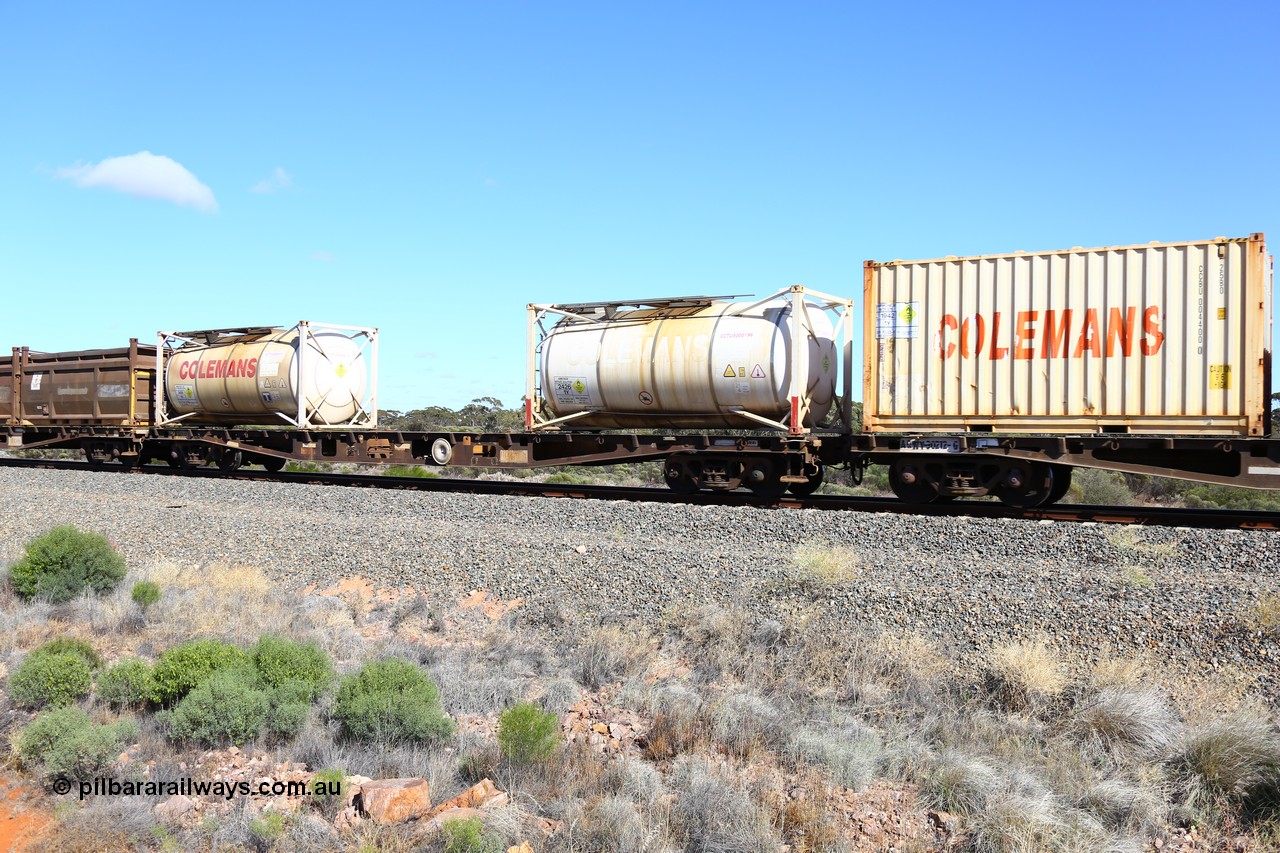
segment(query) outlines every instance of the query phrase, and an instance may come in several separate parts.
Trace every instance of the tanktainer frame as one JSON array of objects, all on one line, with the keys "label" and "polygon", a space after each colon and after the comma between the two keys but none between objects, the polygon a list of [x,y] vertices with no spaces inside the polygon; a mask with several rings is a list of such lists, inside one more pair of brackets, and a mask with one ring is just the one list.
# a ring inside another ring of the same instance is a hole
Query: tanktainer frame
[{"label": "tanktainer frame", "polygon": [[[288,329],[273,327],[246,327],[178,332],[158,332],[157,337],[155,369],[156,382],[154,406],[157,426],[168,426],[211,413],[205,410],[173,416],[166,392],[166,367],[173,356],[231,345],[244,340],[256,340],[268,335],[287,335],[296,333],[296,361],[292,368],[300,386],[293,390],[297,398],[296,413],[272,412],[285,424],[303,430],[362,428],[376,429],[378,414],[378,332],[376,328],[302,320]],[[350,417],[331,423],[320,412],[325,399],[310,400],[302,388],[313,358],[326,356],[326,344],[318,332],[338,333],[342,340],[356,344],[355,356],[362,356],[367,348],[370,356],[369,383],[362,399],[354,399],[355,410]]]},{"label": "tanktainer frame", "polygon": [[[740,405],[724,406],[699,412],[681,412],[679,419],[738,419],[740,428],[778,430],[794,437],[806,435],[813,429],[806,424],[814,404],[805,382],[810,374],[810,346],[801,344],[817,337],[810,309],[835,315],[831,338],[836,346],[836,360],[842,386],[835,412],[836,421],[822,424],[817,428],[849,430],[852,424],[852,300],[814,290],[801,285],[793,285],[748,303],[734,304],[734,316],[743,316],[770,303],[786,300],[790,308],[786,321],[792,345],[787,355],[789,412],[777,421]],[[579,411],[558,417],[542,383],[544,348],[561,320],[569,320],[604,331],[614,326],[620,313],[642,309],[647,315],[644,322],[684,317],[723,301],[738,299],[747,293],[716,296],[692,296],[566,304],[534,303],[527,306],[527,354],[525,412],[526,429],[536,432],[574,426],[573,422],[598,414],[659,422],[673,413],[629,406],[623,409],[591,402]],[[553,318],[560,318],[550,329],[546,323]]]}]

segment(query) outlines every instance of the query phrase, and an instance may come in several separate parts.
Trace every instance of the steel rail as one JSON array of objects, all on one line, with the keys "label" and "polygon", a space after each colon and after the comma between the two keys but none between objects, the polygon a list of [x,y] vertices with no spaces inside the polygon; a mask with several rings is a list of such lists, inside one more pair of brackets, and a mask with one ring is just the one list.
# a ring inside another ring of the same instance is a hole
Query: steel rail
[{"label": "steel rail", "polygon": [[727,506],[747,506],[770,509],[813,509],[831,511],[880,512],[913,515],[1141,525],[1215,529],[1280,530],[1280,511],[1232,510],[1154,506],[1106,506],[1059,504],[1043,508],[1019,509],[991,500],[962,500],[915,505],[891,498],[819,495],[801,498],[787,495],[779,498],[761,497],[745,491],[680,494],[665,488],[603,486],[550,483],[516,480],[483,480],[437,477],[414,477],[316,472],[269,472],[252,468],[226,472],[213,468],[178,468],[150,466],[128,470],[112,464],[96,465],[74,460],[25,459],[0,457],[0,467],[42,468],[56,470],[104,471],[153,475],[293,483],[317,485],[554,498],[566,498]]}]

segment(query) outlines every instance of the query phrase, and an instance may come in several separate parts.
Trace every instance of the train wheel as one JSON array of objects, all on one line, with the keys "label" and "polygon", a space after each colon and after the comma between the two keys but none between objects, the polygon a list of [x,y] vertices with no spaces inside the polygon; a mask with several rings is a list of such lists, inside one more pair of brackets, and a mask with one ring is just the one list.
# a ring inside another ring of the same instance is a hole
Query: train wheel
[{"label": "train wheel", "polygon": [[1005,482],[997,493],[998,498],[1008,506],[1024,509],[1034,508],[1048,502],[1055,487],[1055,466],[1043,463],[1025,463],[1009,470],[1005,477]]},{"label": "train wheel", "polygon": [[791,483],[787,484],[787,490],[793,495],[799,497],[806,497],[812,494],[821,486],[824,476],[824,466],[819,462],[816,464],[816,472],[809,475],[808,481],[804,483]]},{"label": "train wheel", "polygon": [[433,463],[440,466],[445,466],[451,461],[453,453],[453,446],[446,438],[437,438],[432,443],[430,450],[430,456]]},{"label": "train wheel", "polygon": [[937,487],[926,478],[916,463],[911,460],[901,460],[893,463],[889,472],[889,480],[890,486],[896,497],[905,502],[919,504],[929,503],[938,499],[939,495]]},{"label": "train wheel", "polygon": [[284,469],[287,460],[277,457],[261,457],[260,462],[267,471],[271,473],[277,473]]},{"label": "train wheel", "polygon": [[1067,465],[1052,465],[1054,484],[1043,505],[1051,505],[1056,503],[1068,494],[1071,485],[1073,468]]},{"label": "train wheel", "polygon": [[684,464],[677,458],[673,457],[667,460],[664,466],[664,478],[667,485],[672,491],[681,494],[691,494],[698,491],[698,484],[688,472]]},{"label": "train wheel", "polygon": [[236,470],[241,466],[243,457],[239,450],[227,449],[222,452],[218,457],[217,462],[217,467],[224,472],[231,472]]},{"label": "train wheel", "polygon": [[781,471],[775,461],[767,458],[762,458],[745,462],[742,474],[742,480],[752,493],[758,497],[773,499],[781,496],[786,490],[786,485],[781,480]]}]

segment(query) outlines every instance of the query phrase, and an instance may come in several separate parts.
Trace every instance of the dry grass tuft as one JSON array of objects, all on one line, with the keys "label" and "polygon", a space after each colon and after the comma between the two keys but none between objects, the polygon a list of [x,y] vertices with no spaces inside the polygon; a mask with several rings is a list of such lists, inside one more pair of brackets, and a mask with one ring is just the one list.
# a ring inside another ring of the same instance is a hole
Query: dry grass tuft
[{"label": "dry grass tuft", "polygon": [[1153,680],[1156,666],[1144,656],[1123,656],[1103,655],[1092,667],[1088,676],[1090,683],[1099,690],[1110,688],[1135,688],[1142,684]]},{"label": "dry grass tuft", "polygon": [[792,798],[778,791],[765,798],[773,814],[773,825],[793,853],[832,853],[843,849],[839,825],[829,812],[826,798],[820,795],[824,785],[821,777],[814,777],[804,780],[803,786],[807,792],[806,797]]},{"label": "dry grass tuft", "polygon": [[1180,731],[1180,723],[1161,694],[1153,690],[1122,690],[1107,688],[1076,708],[1071,725],[1078,733],[1095,739],[1109,749],[1130,748],[1139,756],[1153,757],[1163,753],[1174,742]]},{"label": "dry grass tuft", "polygon": [[641,669],[653,654],[650,638],[612,627],[604,627],[592,631],[580,644],[573,657],[574,673],[580,683],[586,687],[595,689],[623,678]]},{"label": "dry grass tuft", "polygon": [[845,725],[804,725],[789,733],[789,749],[798,761],[825,769],[835,783],[854,790],[863,790],[874,780],[883,751],[882,741],[878,733],[849,720]]},{"label": "dry grass tuft", "polygon": [[581,829],[587,849],[601,853],[643,853],[647,848],[646,841],[649,835],[640,811],[630,800],[617,796],[607,796],[588,805],[583,816]]},{"label": "dry grass tuft", "polygon": [[776,853],[779,842],[767,813],[753,802],[747,791],[723,771],[718,771],[702,758],[683,756],[673,766],[673,786],[677,793],[672,809],[673,830],[689,851],[734,851],[738,853]]},{"label": "dry grass tuft", "polygon": [[1109,779],[1089,787],[1076,805],[1090,814],[1109,829],[1136,832],[1145,834],[1163,822],[1166,810],[1161,792],[1116,779]]},{"label": "dry grass tuft", "polygon": [[994,647],[989,654],[986,664],[987,685],[992,697],[1013,711],[1037,707],[1059,696],[1067,685],[1067,678],[1057,653],[1041,639],[1004,644]]},{"label": "dry grass tuft", "polygon": [[142,573],[144,579],[159,584],[165,596],[148,612],[148,622],[154,632],[170,641],[177,642],[196,636],[216,637],[244,645],[252,643],[263,633],[290,635],[290,613],[278,586],[267,578],[259,569],[245,566],[182,566],[172,563],[157,563]]},{"label": "dry grass tuft", "polygon": [[1274,636],[1280,633],[1280,595],[1269,593],[1263,593],[1258,599],[1244,621],[1253,629],[1266,634]]},{"label": "dry grass tuft", "polygon": [[1173,768],[1182,785],[1185,801],[1192,810],[1204,809],[1216,803],[1245,804],[1252,800],[1273,799],[1280,786],[1280,738],[1271,722],[1261,715],[1241,712],[1214,720],[1191,731],[1186,735],[1181,751],[1174,759]]},{"label": "dry grass tuft", "polygon": [[786,714],[766,697],[753,691],[744,690],[728,694],[712,704],[707,713],[714,739],[732,754],[747,759],[763,748],[779,745],[783,742],[787,724]]},{"label": "dry grass tuft", "polygon": [[792,561],[796,577],[802,585],[815,591],[828,587],[842,585],[852,582],[861,574],[862,566],[859,556],[850,548],[845,546],[810,543],[798,546],[793,554]]},{"label": "dry grass tuft", "polygon": [[1068,825],[1058,816],[1054,801],[1048,796],[1031,797],[1007,793],[989,801],[981,814],[976,815],[970,825],[969,846],[974,853],[1015,853],[1063,849],[1058,837]]},{"label": "dry grass tuft", "polygon": [[921,781],[920,790],[921,799],[929,807],[965,816],[976,816],[985,812],[989,803],[1001,788],[1001,780],[995,770],[988,764],[978,759],[949,751],[938,757],[933,766],[926,771]]}]

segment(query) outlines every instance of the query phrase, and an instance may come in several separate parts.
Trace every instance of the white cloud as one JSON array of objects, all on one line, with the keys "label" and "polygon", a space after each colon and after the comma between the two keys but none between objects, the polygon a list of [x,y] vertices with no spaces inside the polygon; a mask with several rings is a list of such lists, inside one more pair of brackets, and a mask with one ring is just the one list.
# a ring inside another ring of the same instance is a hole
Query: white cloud
[{"label": "white cloud", "polygon": [[325,251],[318,251],[311,254],[310,257],[313,260],[325,263],[330,263],[334,261],[335,257],[332,253]]},{"label": "white cloud", "polygon": [[96,164],[83,164],[57,169],[55,173],[57,177],[70,180],[78,187],[102,187],[138,197],[163,200],[209,213],[217,212],[218,206],[212,190],[176,161],[166,156],[155,155],[148,151],[142,151],[135,154],[108,158]]},{"label": "white cloud", "polygon": [[276,167],[271,176],[258,182],[251,189],[252,193],[269,194],[293,187],[293,181],[290,175],[281,167]]}]

